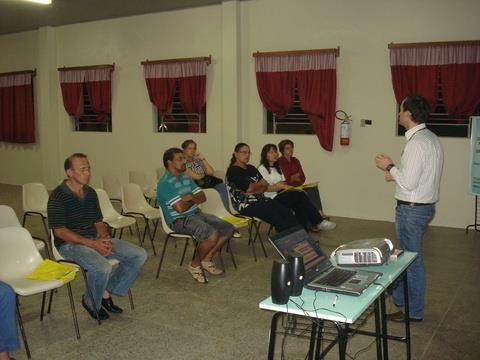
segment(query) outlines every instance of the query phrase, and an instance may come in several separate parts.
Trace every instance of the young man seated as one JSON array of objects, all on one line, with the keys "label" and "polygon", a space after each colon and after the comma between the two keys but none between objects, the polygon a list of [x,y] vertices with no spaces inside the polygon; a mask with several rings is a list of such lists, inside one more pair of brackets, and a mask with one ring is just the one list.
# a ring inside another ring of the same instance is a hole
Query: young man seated
[{"label": "young man seated", "polygon": [[192,178],[184,174],[186,168],[184,152],[178,148],[170,148],[163,154],[163,161],[166,171],[159,181],[157,189],[157,202],[160,206],[169,227],[176,232],[192,235],[199,243],[195,256],[187,269],[195,280],[201,283],[206,283],[202,268],[212,275],[220,275],[224,272],[217,268],[212,261],[213,257],[232,236],[235,228],[227,222],[213,215],[202,213],[198,206],[206,200],[205,195],[201,188],[194,182]]}]

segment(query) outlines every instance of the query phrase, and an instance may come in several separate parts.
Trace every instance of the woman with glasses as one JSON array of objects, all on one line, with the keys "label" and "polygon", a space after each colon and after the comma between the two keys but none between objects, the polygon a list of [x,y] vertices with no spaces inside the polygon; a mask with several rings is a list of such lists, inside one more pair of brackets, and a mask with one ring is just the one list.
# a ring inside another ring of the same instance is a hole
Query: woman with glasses
[{"label": "woman with glasses", "polygon": [[226,174],[227,184],[228,185],[233,207],[241,214],[251,217],[256,217],[274,226],[277,232],[283,231],[299,224],[297,220],[289,208],[271,198],[264,196],[264,192],[268,189],[269,184],[263,179],[257,168],[249,164],[250,157],[251,153],[248,145],[244,143],[239,143],[235,147],[231,162]]},{"label": "woman with glasses", "polygon": [[303,225],[305,229],[313,231],[328,230],[333,230],[336,226],[336,224],[325,219],[321,216],[316,208],[309,199],[305,192],[301,190],[296,190],[290,185],[288,185],[278,163],[279,154],[276,145],[272,144],[267,144],[262,148],[260,165],[258,169],[263,178],[268,182],[269,186],[264,194],[265,196],[276,200],[292,210],[294,213],[299,223]]}]

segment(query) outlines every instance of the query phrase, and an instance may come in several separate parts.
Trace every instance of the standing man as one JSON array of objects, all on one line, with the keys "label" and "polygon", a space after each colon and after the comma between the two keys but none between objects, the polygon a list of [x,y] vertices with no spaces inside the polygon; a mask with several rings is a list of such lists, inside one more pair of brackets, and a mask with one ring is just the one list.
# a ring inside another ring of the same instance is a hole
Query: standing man
[{"label": "standing man", "polygon": [[[100,320],[105,320],[109,318],[107,311],[115,314],[124,311],[114,304],[111,295],[125,296],[139,274],[147,258],[145,250],[128,242],[110,237],[106,226],[102,221],[102,216],[97,195],[94,189],[89,186],[91,172],[89,162],[86,155],[77,153],[68,157],[63,164],[67,177],[50,195],[47,208],[49,225],[54,234],[55,246],[61,255],[66,259],[74,261],[87,271],[87,281],[92,292],[94,305],[86,292],[82,299],[82,305],[95,320],[97,318],[94,309],[96,307]],[[108,259],[116,259],[121,263],[113,269]]]},{"label": "standing man", "polygon": [[[425,123],[428,119],[430,111],[426,100],[419,96],[407,96],[400,105],[399,124],[406,129],[405,137],[407,142],[401,157],[400,165],[395,165],[390,157],[384,154],[377,155],[375,161],[378,168],[385,171],[385,181],[395,181],[396,185],[395,197],[397,201],[396,212],[396,231],[400,248],[418,253],[417,257],[407,270],[409,297],[409,311],[410,321],[422,321],[424,313],[425,273],[422,254],[422,238],[428,225],[435,213],[435,204],[438,200],[443,161],[443,151],[437,136],[426,128]],[[393,300],[401,310],[387,316],[389,320],[400,322],[405,321],[404,307],[405,303],[403,285],[399,284],[393,291]]]},{"label": "standing man", "polygon": [[159,181],[157,189],[157,202],[161,207],[166,223],[176,232],[192,235],[199,243],[195,256],[187,269],[195,280],[201,283],[206,283],[202,268],[213,275],[220,275],[224,272],[217,268],[212,261],[213,257],[232,236],[235,229],[231,224],[213,215],[202,213],[199,209],[198,205],[206,201],[206,197],[201,188],[194,182],[192,178],[184,174],[186,167],[186,161],[183,151],[178,148],[170,148],[164,152],[163,161],[166,171]]}]

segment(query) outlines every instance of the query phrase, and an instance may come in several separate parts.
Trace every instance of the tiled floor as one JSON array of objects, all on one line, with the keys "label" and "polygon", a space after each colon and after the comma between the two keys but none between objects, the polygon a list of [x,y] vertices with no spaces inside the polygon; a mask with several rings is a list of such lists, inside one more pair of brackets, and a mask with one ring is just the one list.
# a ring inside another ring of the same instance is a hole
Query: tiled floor
[{"label": "tiled floor", "polygon": [[[149,259],[133,290],[135,305],[135,311],[129,310],[127,298],[116,301],[126,309],[122,315],[112,317],[98,326],[85,312],[79,303],[83,285],[80,279],[74,281],[74,294],[82,339],[76,340],[65,289],[55,296],[53,313],[39,322],[40,295],[21,299],[21,309],[33,359],[266,359],[269,324],[272,313],[258,309],[258,303],[269,294],[270,264],[275,255],[271,246],[267,245],[269,259],[259,256],[259,262],[254,262],[245,237],[235,240],[233,245],[239,268],[235,272],[228,256],[224,256],[227,267],[226,277],[212,278],[208,286],[195,283],[187,272],[185,266],[179,267],[182,246],[169,245],[160,278],[155,280],[155,272],[159,257],[154,256],[148,243]],[[412,324],[412,353],[414,359],[478,359],[480,351],[480,235],[472,231],[467,235],[463,229],[430,227],[425,238],[424,249],[428,279],[425,317],[423,322]],[[317,235],[324,250],[329,253],[340,244],[364,237],[394,237],[394,223],[341,218],[333,218],[339,225],[334,231]],[[376,352],[371,339],[356,335],[349,341],[347,352],[351,358],[356,354],[358,359],[374,359]],[[285,359],[304,359],[307,351],[307,340],[286,336],[284,343]],[[21,188],[17,186],[0,185],[0,204],[11,205],[21,217]],[[404,345],[393,342],[390,346],[390,359],[405,359]],[[40,221],[31,218],[26,226],[34,235],[44,236]],[[160,231],[156,237],[157,249],[161,248],[164,234]],[[17,360],[26,358],[23,349],[13,355]],[[389,329],[400,332],[403,328],[398,324],[392,324]],[[335,348],[326,359],[338,358]],[[368,318],[365,327],[372,328],[372,319]],[[124,238],[136,242],[127,231]],[[277,344],[282,345],[281,336]]]}]

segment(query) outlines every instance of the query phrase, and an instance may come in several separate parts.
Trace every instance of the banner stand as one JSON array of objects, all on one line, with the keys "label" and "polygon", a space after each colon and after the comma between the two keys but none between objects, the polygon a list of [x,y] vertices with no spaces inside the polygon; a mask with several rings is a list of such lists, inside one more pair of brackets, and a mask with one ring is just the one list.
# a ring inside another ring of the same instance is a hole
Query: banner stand
[{"label": "banner stand", "polygon": [[475,198],[475,220],[474,224],[471,224],[466,227],[465,231],[468,233],[469,228],[474,228],[476,232],[477,231],[480,231],[480,226],[478,216],[478,210],[479,204],[478,199],[478,195],[476,195]]}]

